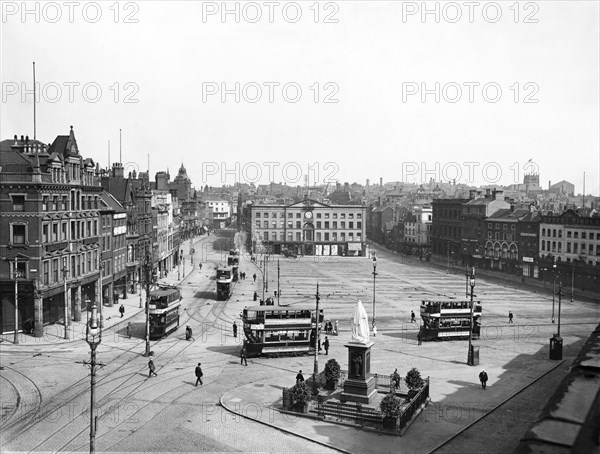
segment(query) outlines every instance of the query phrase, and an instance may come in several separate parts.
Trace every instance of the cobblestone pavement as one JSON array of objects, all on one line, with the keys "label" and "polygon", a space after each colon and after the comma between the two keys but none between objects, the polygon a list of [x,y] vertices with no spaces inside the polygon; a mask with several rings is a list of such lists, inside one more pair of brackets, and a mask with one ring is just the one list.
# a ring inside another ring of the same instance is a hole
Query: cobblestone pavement
[{"label": "cobblestone pavement", "polygon": [[[196,260],[202,260],[202,269],[196,268],[182,284],[184,313],[180,328],[165,339],[151,344],[158,375],[148,379],[143,336],[124,337],[122,326],[106,329],[97,360],[105,364],[98,372],[96,395],[98,423],[96,451],[123,452],[335,452],[338,426],[328,425],[313,442],[255,422],[258,405],[245,406],[246,419],[236,416],[218,405],[220,397],[242,386],[267,381],[278,386],[290,386],[298,369],[312,371],[313,357],[250,359],[248,368],[239,365],[240,338],[234,340],[230,327],[245,305],[252,305],[252,293],[260,288],[261,271],[244,257],[240,267],[249,277],[237,284],[233,297],[227,302],[215,302],[214,268],[223,258],[206,247],[197,247]],[[427,452],[539,377],[556,364],[548,359],[548,339],[557,328],[551,322],[552,296],[477,280],[475,292],[483,304],[483,333],[479,345],[482,365],[475,368],[466,365],[467,342],[435,342],[416,345],[417,323],[410,323],[410,310],[418,314],[420,299],[465,298],[465,276],[444,273],[428,267],[399,263],[394,256],[382,252],[378,254],[376,286],[376,316],[378,332],[372,354],[372,371],[387,374],[397,366],[402,374],[414,366],[431,379],[431,405],[401,438],[392,438],[398,445],[389,451],[389,438],[379,444],[359,430],[343,428],[344,436],[352,442],[353,452]],[[81,362],[89,359],[89,348],[82,339],[62,343],[58,339],[54,345],[1,345],[0,362],[14,371],[15,376],[0,375],[12,383],[24,383],[22,393],[40,397],[28,399],[30,410],[20,408],[2,424],[2,451],[87,451],[89,440],[89,369]],[[332,336],[330,355],[347,368],[345,341],[349,340],[349,321],[355,301],[361,297],[371,319],[373,295],[372,265],[370,259],[306,257],[295,260],[279,258],[281,305],[313,302],[318,281],[326,319],[339,320],[340,337]],[[562,329],[567,363],[576,351],[576,346],[600,320],[598,306],[588,303],[567,301],[562,304]],[[478,387],[477,374],[483,366],[491,377],[486,394]],[[277,288],[277,261],[270,261],[269,266],[269,294]],[[194,387],[194,366],[202,361],[204,386]],[[185,341],[184,327],[188,324],[194,329],[194,342]],[[133,323],[143,325],[143,312],[130,317]],[[507,325],[508,310],[515,314],[515,324]],[[246,402],[258,400],[258,396],[245,396]],[[250,277],[255,271],[259,277],[255,284]],[[302,435],[301,423],[296,431]]]}]

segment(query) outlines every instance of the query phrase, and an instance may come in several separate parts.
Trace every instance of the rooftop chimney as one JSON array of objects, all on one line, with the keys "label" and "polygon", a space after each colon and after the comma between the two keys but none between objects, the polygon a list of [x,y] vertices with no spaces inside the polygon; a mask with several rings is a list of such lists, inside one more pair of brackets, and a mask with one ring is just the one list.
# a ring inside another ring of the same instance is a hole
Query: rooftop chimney
[{"label": "rooftop chimney", "polygon": [[383,187],[383,179],[384,178],[380,177],[380,187]]}]

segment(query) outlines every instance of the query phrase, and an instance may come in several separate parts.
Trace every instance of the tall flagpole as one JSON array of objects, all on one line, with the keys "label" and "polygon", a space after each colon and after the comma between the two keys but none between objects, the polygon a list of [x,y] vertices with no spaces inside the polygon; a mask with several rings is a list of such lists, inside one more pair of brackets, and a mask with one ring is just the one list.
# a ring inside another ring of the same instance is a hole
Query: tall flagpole
[{"label": "tall flagpole", "polygon": [[34,134],[33,137],[35,141],[36,139],[36,81],[35,66],[35,62],[33,62],[33,78],[34,102],[33,106],[34,110]]}]

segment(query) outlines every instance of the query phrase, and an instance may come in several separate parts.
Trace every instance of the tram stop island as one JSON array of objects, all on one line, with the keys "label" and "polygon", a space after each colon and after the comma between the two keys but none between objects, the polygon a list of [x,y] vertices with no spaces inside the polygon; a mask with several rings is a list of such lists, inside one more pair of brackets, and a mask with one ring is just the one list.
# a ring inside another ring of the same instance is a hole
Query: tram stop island
[{"label": "tram stop island", "polygon": [[[393,376],[371,373],[371,353],[375,342],[369,339],[369,326],[367,314],[360,299],[355,306],[352,321],[352,336],[350,342],[346,343],[348,364],[347,369],[339,371],[339,380],[332,384],[327,378],[331,379],[331,373],[319,372],[315,382],[311,376],[306,382],[300,382],[290,388],[284,388],[282,400],[273,404],[274,409],[337,424],[352,425],[364,430],[372,430],[393,435],[401,435],[429,402],[429,378],[421,379],[419,372],[414,369],[407,373],[412,376],[405,382],[418,384],[409,388],[405,385],[396,387]],[[416,372],[418,380],[412,380]]]}]

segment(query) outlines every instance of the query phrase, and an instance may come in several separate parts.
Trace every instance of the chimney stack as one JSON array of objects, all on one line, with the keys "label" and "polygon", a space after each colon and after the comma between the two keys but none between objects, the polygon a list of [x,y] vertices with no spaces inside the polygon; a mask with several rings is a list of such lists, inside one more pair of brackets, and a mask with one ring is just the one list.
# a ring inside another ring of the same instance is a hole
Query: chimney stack
[{"label": "chimney stack", "polygon": [[380,186],[382,189],[383,185],[383,179],[384,178],[380,177]]},{"label": "chimney stack", "polygon": [[548,180],[548,190],[550,190],[551,186],[551,180]]},{"label": "chimney stack", "polygon": [[[368,179],[366,179],[366,187],[368,188],[370,184],[370,180]],[[16,137],[15,138],[16,140]]]}]

